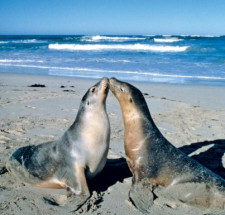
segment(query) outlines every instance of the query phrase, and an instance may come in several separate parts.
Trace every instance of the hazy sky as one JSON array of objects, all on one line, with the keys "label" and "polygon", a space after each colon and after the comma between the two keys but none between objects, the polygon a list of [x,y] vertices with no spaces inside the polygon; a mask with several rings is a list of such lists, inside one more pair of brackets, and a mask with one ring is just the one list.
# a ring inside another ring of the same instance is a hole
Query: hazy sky
[{"label": "hazy sky", "polygon": [[102,34],[182,34],[219,35],[225,35],[225,0],[0,0],[0,34],[87,34],[91,35]]}]

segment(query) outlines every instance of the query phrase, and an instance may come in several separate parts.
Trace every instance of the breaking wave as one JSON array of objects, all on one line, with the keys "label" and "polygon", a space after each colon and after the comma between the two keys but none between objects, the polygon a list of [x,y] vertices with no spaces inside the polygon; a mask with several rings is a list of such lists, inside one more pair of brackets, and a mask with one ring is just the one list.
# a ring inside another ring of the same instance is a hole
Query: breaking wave
[{"label": "breaking wave", "polygon": [[165,43],[171,43],[176,42],[183,41],[183,39],[175,38],[154,38],[154,40],[153,38],[154,42]]},{"label": "breaking wave", "polygon": [[91,42],[106,41],[120,42],[127,41],[143,40],[147,39],[146,38],[140,37],[133,37],[117,36],[103,36],[98,35],[94,36],[82,36],[84,37],[80,40],[82,41]]},{"label": "breaking wave", "polygon": [[94,44],[86,44],[82,45],[78,44],[49,44],[48,48],[54,50],[59,50],[78,51],[102,51],[106,50],[126,51],[142,51],[161,52],[182,52],[186,51],[189,47],[190,46],[167,46],[157,45],[137,44],[129,44],[131,45],[126,44],[122,45],[118,45]]}]

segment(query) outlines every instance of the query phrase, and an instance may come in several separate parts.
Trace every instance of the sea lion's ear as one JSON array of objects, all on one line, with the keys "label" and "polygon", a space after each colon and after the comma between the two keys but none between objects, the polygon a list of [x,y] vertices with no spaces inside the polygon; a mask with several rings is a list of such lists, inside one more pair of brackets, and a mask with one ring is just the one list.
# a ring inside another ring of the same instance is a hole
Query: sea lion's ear
[{"label": "sea lion's ear", "polygon": [[130,103],[134,102],[133,101],[132,97],[131,99],[130,97]]}]

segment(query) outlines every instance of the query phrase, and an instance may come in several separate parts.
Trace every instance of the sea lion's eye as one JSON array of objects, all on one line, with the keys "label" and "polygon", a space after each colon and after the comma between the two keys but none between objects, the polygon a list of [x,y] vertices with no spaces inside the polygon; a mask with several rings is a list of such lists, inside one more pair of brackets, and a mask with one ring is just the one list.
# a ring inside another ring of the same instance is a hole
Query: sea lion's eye
[{"label": "sea lion's eye", "polygon": [[134,102],[133,101],[131,97],[130,99],[130,103]]},{"label": "sea lion's eye", "polygon": [[87,105],[89,105],[89,101],[87,101]]},{"label": "sea lion's eye", "polygon": [[94,86],[91,90],[92,93],[94,93],[96,88]]},{"label": "sea lion's eye", "polygon": [[121,86],[120,91],[123,92],[124,92],[123,88]]}]

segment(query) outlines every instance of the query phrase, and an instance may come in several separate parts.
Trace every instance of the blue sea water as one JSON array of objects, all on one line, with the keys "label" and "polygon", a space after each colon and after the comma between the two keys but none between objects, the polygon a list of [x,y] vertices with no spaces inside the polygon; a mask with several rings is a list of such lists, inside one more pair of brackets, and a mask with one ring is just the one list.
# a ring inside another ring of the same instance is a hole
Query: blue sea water
[{"label": "blue sea water", "polygon": [[0,73],[19,73],[34,74],[88,78],[99,78],[103,76],[112,77],[116,77],[121,80],[179,84],[216,85],[220,85],[225,86],[225,36],[202,36],[194,35],[190,36],[156,35],[132,35],[102,36],[98,35],[94,36],[58,36],[0,36]]}]

